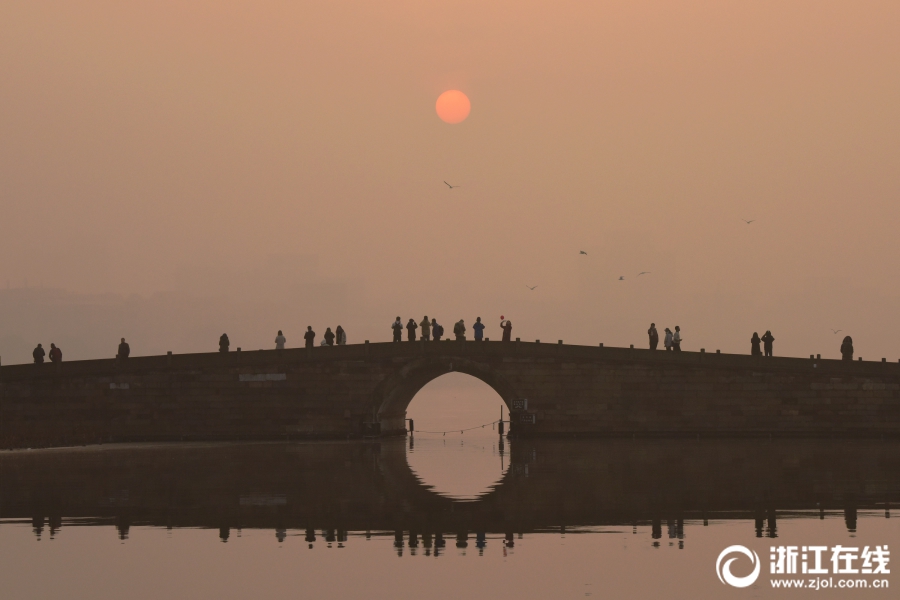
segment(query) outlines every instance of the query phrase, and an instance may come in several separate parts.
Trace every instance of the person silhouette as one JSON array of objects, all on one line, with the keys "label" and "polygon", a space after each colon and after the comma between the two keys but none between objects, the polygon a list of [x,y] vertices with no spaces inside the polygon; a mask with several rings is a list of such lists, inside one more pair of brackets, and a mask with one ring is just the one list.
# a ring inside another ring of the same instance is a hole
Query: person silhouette
[{"label": "person silhouette", "polygon": [[648,330],[649,343],[650,350],[656,350],[659,342],[659,335],[654,323],[653,322]]},{"label": "person silhouette", "polygon": [[466,330],[463,319],[459,320],[454,326],[453,332],[457,341],[465,341],[465,334]]},{"label": "person silhouette", "polygon": [[760,356],[762,353],[760,348],[761,340],[757,332],[754,332],[751,341],[751,356]]},{"label": "person silhouette", "polygon": [[852,361],[854,353],[853,342],[851,336],[845,336],[842,343],[840,350],[842,355],[842,359],[846,361]]},{"label": "person silhouette", "polygon": [[60,349],[53,343],[51,343],[51,348],[49,352],[48,356],[51,362],[56,363],[61,362],[62,358],[62,353]]},{"label": "person silhouette", "polygon": [[44,361],[45,352],[40,342],[36,347],[33,352],[33,359],[35,364],[42,364]]},{"label": "person silhouette", "polygon": [[230,341],[226,333],[224,333],[220,336],[219,343],[219,352],[226,353],[229,351]]},{"label": "person silhouette", "polygon": [[130,348],[129,344],[125,340],[125,338],[121,338],[121,341],[118,347],[118,353],[117,357],[121,359],[127,359],[130,355]]},{"label": "person silhouette", "polygon": [[675,325],[675,332],[672,341],[673,351],[677,352],[681,352],[681,344],[682,340],[680,326]]},{"label": "person silhouette", "polygon": [[286,339],[281,330],[278,331],[275,341],[276,349],[281,350],[285,349]]},{"label": "person silhouette", "polygon": [[772,335],[770,330],[767,330],[761,339],[762,339],[764,346],[764,350],[765,356],[769,357],[773,356],[773,343],[775,339]]},{"label": "person silhouette", "polygon": [[407,324],[406,323],[406,327],[408,334],[408,341],[412,342],[416,340],[416,331],[419,327],[413,318],[410,318]]},{"label": "person silhouette", "polygon": [[477,341],[483,341],[483,334],[485,327],[481,320],[481,317],[477,317],[475,322],[472,327],[474,334],[474,339]]},{"label": "person silhouette", "polygon": [[673,344],[673,334],[669,328],[665,328],[665,332],[664,345],[666,351],[671,351]]},{"label": "person silhouette", "polygon": [[336,340],[338,345],[346,345],[347,341],[345,332],[343,328],[339,325],[338,325],[335,332],[337,338]]},{"label": "person silhouette", "polygon": [[400,316],[397,316],[391,327],[393,331],[393,342],[400,342],[402,338],[402,333],[403,327]]},{"label": "person silhouette", "polygon": [[511,321],[507,320],[501,322],[501,328],[503,329],[502,340],[503,342],[507,342],[511,341],[511,332],[512,328]]},{"label": "person silhouette", "polygon": [[424,341],[430,341],[431,335],[431,324],[426,314],[420,324],[421,330],[421,339]]},{"label": "person silhouette", "polygon": [[316,335],[311,326],[308,326],[306,333],[304,334],[305,346],[307,348],[314,348],[314,343],[315,337]]},{"label": "person silhouette", "polygon": [[332,331],[330,327],[327,327],[324,335],[323,335],[326,345],[330,346],[334,346],[335,335]]},{"label": "person silhouette", "polygon": [[439,325],[436,318],[432,318],[431,325],[432,334],[435,341],[441,341],[441,338],[444,332],[443,326]]}]

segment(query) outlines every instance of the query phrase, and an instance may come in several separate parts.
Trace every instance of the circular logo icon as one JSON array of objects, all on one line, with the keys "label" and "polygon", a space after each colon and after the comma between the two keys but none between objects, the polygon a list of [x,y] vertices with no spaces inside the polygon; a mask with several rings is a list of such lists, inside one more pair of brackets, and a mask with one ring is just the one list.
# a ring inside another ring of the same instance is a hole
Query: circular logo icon
[{"label": "circular logo icon", "polygon": [[[760,560],[756,552],[749,549],[741,545],[733,545],[724,549],[718,557],[716,564],[716,572],[721,582],[737,588],[744,588],[753,584],[757,579],[760,573]],[[736,553],[742,554],[749,558],[752,564],[755,565],[754,570],[748,575],[744,577],[740,577],[734,576],[731,572],[731,565],[738,557],[726,558],[730,555]]]}]

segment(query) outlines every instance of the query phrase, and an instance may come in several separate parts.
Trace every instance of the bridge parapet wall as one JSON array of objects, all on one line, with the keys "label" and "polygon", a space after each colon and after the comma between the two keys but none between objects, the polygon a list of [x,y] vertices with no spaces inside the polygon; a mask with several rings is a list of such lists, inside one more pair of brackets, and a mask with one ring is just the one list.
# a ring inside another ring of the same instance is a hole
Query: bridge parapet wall
[{"label": "bridge parapet wall", "polygon": [[480,378],[496,389],[511,410],[511,434],[525,436],[769,436],[897,436],[900,432],[900,364],[754,356],[513,342],[388,343],[244,352],[135,357],[123,361],[105,360],[0,367],[0,448],[146,440],[345,438],[374,434],[402,433],[406,407],[422,385],[446,372],[460,371]]}]

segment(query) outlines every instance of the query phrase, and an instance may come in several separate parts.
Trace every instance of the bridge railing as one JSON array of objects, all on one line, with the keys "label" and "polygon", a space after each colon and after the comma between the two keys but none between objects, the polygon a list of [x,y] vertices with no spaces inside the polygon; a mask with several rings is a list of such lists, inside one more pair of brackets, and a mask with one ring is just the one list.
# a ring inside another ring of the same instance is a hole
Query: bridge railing
[{"label": "bridge railing", "polygon": [[169,370],[239,369],[262,370],[277,370],[284,365],[313,361],[372,361],[437,357],[456,357],[477,360],[576,362],[595,361],[631,362],[663,367],[683,368],[690,367],[754,370],[799,370],[851,376],[900,376],[900,363],[879,361],[849,361],[815,358],[769,357],[691,351],[673,352],[635,348],[575,345],[517,341],[513,342],[444,340],[440,342],[369,343],[340,346],[321,346],[280,350],[266,350],[135,356],[124,359],[104,359],[0,366],[0,382],[39,378],[94,376],[113,376],[119,373],[133,373]]}]

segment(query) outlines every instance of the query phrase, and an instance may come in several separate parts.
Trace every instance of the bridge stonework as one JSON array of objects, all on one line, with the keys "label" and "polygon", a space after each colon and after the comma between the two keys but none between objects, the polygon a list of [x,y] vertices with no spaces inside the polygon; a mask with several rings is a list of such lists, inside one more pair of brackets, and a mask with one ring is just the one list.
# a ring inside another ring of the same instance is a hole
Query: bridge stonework
[{"label": "bridge stonework", "polygon": [[900,364],[788,358],[511,342],[445,342],[387,343],[264,351],[135,357],[123,361],[105,360],[0,367],[0,448],[134,441],[343,438],[404,433],[407,404],[426,383],[448,372],[462,372],[482,380],[496,390],[510,410],[510,433],[514,436],[823,436],[900,437]]}]

